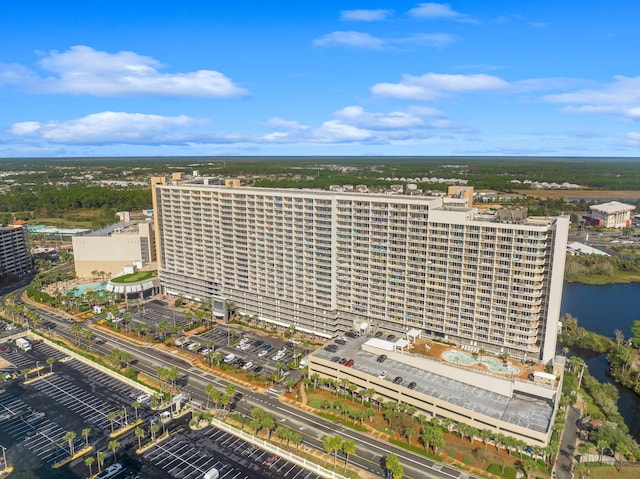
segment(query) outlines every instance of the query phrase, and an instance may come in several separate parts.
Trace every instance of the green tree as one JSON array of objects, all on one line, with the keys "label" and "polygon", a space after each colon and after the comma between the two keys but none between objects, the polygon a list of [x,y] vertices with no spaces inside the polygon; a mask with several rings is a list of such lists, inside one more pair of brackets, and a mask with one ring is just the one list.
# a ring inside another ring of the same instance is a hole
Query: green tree
[{"label": "green tree", "polygon": [[112,451],[114,460],[115,463],[117,461],[116,452],[116,450],[120,447],[120,443],[116,440],[110,440],[108,443],[108,449]]},{"label": "green tree", "polygon": [[343,438],[339,435],[335,435],[331,436],[325,436],[323,443],[323,447],[327,454],[334,454],[334,468],[336,467],[337,459],[337,454],[342,448],[343,442]]},{"label": "green tree", "polygon": [[138,440],[138,449],[141,449],[141,441],[142,439],[146,434],[145,430],[141,427],[136,427],[134,431],[134,433]]},{"label": "green tree", "polygon": [[345,439],[342,445],[342,449],[345,455],[345,463],[343,471],[347,471],[346,470],[350,456],[351,456],[356,453],[356,444],[354,440],[352,439]]},{"label": "green tree", "polygon": [[92,477],[93,475],[92,470],[92,466],[95,461],[95,458],[92,456],[88,456],[84,461],[85,465],[89,468],[89,477]]},{"label": "green tree", "polygon": [[401,479],[404,474],[404,469],[400,463],[397,455],[393,453],[389,453],[385,458],[385,466],[387,470],[393,479]]},{"label": "green tree", "polygon": [[50,369],[50,373],[52,373],[52,369],[53,365],[56,361],[56,359],[51,357],[50,357],[46,359],[46,363],[49,365]]},{"label": "green tree", "polygon": [[72,431],[70,431],[65,434],[64,439],[68,442],[70,454],[71,457],[73,457],[75,453],[74,440],[76,437],[76,433]]}]

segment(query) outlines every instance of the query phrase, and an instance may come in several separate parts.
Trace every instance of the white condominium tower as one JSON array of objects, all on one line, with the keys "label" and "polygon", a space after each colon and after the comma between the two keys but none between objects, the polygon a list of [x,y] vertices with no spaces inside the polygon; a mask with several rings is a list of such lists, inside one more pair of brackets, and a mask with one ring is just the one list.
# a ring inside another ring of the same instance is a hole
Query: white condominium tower
[{"label": "white condominium tower", "polygon": [[502,209],[495,215],[469,207],[449,206],[442,198],[307,190],[228,187],[209,184],[208,178],[172,182],[162,178],[152,179],[160,278],[166,293],[196,299],[210,298],[218,315],[224,314],[227,302],[232,302],[240,315],[327,338],[351,329],[382,330],[403,334],[410,330],[420,330],[422,335],[524,359],[552,362],[555,352],[569,220],[567,216],[548,218],[528,217],[523,209]]}]

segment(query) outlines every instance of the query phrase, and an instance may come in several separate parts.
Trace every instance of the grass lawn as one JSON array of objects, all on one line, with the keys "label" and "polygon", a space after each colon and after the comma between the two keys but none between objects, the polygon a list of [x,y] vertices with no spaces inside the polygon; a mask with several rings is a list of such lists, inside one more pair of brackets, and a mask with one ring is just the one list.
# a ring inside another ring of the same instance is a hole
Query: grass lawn
[{"label": "grass lawn", "polygon": [[[574,475],[575,479],[580,479],[580,474],[584,475],[585,479],[637,479],[640,475],[640,467],[624,467],[619,471],[614,466],[594,465],[585,466],[587,465],[576,468]],[[588,470],[589,475],[586,474]]]},{"label": "grass lawn", "polygon": [[117,277],[110,280],[113,283],[133,283],[143,281],[152,278],[156,276],[156,270],[152,271],[141,271],[131,274]]}]

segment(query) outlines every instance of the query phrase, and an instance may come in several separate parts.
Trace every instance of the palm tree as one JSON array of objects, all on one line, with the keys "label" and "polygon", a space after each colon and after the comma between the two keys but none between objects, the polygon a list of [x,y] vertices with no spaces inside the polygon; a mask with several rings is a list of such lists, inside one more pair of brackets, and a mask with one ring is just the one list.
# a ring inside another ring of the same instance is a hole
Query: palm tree
[{"label": "palm tree", "polygon": [[97,458],[99,472],[103,471],[102,470],[102,466],[107,455],[107,453],[103,451],[99,451],[101,452],[97,452],[96,456]]},{"label": "palm tree", "polygon": [[64,439],[69,442],[68,443],[71,457],[74,456],[75,452],[74,448],[74,444],[73,442],[76,437],[76,433],[72,431],[70,431],[65,434]]},{"label": "palm tree", "polygon": [[385,458],[385,466],[391,475],[393,479],[401,479],[404,474],[404,470],[396,454],[390,453]]},{"label": "palm tree", "polygon": [[55,359],[55,358],[50,357],[46,359],[46,363],[50,366],[50,373],[52,373],[52,367],[56,360]]},{"label": "palm tree", "polygon": [[28,375],[30,371],[31,370],[24,368],[26,369],[21,370],[21,372],[24,376],[24,381],[26,382],[28,379]]},{"label": "palm tree", "polygon": [[348,439],[343,442],[342,447],[342,451],[344,452],[345,456],[345,463],[343,472],[346,471],[349,459],[350,456],[356,453],[356,444],[354,440],[352,439]]},{"label": "palm tree", "polygon": [[280,439],[280,446],[282,446],[282,441],[288,437],[289,437],[291,430],[284,426],[277,426],[274,432]]},{"label": "palm tree", "polygon": [[114,459],[114,462],[117,461],[116,452],[117,448],[121,445],[120,444],[117,440],[112,440],[108,442],[108,449],[110,449],[112,451]]},{"label": "palm tree", "polygon": [[88,456],[90,457],[85,458],[84,462],[87,466],[89,469],[89,477],[93,476],[92,469],[92,465],[95,461],[95,458],[92,456]]},{"label": "palm tree", "polygon": [[140,427],[136,427],[135,431],[134,432],[135,435],[138,439],[138,445],[139,445],[138,449],[141,449],[141,443],[142,437],[144,437],[146,433],[144,429]]},{"label": "palm tree", "polygon": [[128,424],[128,422],[126,410],[124,407],[122,410],[118,411],[118,415],[120,416],[121,422],[121,427],[123,427]]},{"label": "palm tree", "polygon": [[337,458],[337,454],[342,448],[343,444],[343,440],[342,436],[338,435],[332,436],[326,436],[323,442],[323,447],[329,454],[332,453],[334,454],[334,469],[336,466]]},{"label": "palm tree", "polygon": [[156,434],[159,430],[160,429],[158,425],[156,423],[152,423],[150,427],[150,432],[152,437],[152,441],[155,441],[156,439]]},{"label": "palm tree", "polygon": [[134,401],[131,405],[135,412],[136,421],[139,419],[138,414],[138,410],[141,406],[140,402],[136,401]]},{"label": "palm tree", "polygon": [[85,444],[88,449],[89,446],[88,437],[91,431],[91,428],[83,428],[81,434],[85,439]]},{"label": "palm tree", "polygon": [[114,411],[112,411],[107,414],[107,419],[109,419],[111,427],[111,432],[113,432],[114,428],[114,421],[118,414]]},{"label": "palm tree", "polygon": [[295,431],[292,431],[292,432],[289,439],[292,442],[296,445],[296,451],[298,451],[299,447],[303,440],[303,435]]}]

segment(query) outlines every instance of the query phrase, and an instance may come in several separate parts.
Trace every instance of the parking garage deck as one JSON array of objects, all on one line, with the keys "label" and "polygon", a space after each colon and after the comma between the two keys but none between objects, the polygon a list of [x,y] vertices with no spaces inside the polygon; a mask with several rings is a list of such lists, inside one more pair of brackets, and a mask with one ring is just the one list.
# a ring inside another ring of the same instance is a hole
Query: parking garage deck
[{"label": "parking garage deck", "polygon": [[[481,429],[493,429],[518,437],[532,444],[546,444],[550,438],[551,426],[555,411],[554,404],[557,394],[553,394],[549,397],[541,397],[516,391],[513,386],[507,395],[435,373],[431,369],[437,369],[438,360],[424,358],[420,363],[425,367],[419,367],[389,358],[381,363],[377,361],[378,356],[388,352],[381,348],[378,355],[372,349],[364,350],[362,346],[370,337],[351,338],[343,345],[337,344],[338,348],[336,352],[321,350],[314,352],[309,361],[309,374],[316,372],[322,376],[345,377],[363,388],[374,388],[378,394],[390,399],[406,402],[415,406],[421,411],[467,423]],[[355,361],[350,368],[332,361],[337,356]],[[468,371],[464,374],[478,375],[478,381],[488,381],[487,373]],[[403,378],[400,385],[393,384],[393,380],[398,377]],[[388,372],[385,379],[379,377],[382,371]],[[415,389],[409,389],[406,385],[415,382]],[[509,380],[502,379],[508,385]]]}]

